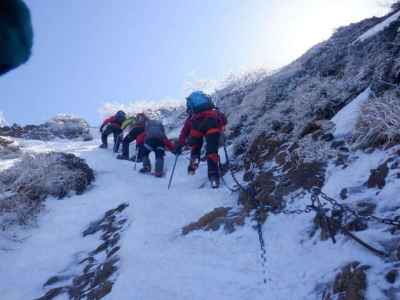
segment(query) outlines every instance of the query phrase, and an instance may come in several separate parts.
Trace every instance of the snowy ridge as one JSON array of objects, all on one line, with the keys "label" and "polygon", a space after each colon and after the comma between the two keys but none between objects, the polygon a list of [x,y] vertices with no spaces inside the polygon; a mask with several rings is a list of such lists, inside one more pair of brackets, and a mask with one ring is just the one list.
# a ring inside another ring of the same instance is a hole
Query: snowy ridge
[{"label": "snowy ridge", "polygon": [[376,25],[367,31],[355,40],[354,43],[361,42],[377,34],[382,31],[389,26],[400,17],[400,11],[397,12],[380,23]]}]

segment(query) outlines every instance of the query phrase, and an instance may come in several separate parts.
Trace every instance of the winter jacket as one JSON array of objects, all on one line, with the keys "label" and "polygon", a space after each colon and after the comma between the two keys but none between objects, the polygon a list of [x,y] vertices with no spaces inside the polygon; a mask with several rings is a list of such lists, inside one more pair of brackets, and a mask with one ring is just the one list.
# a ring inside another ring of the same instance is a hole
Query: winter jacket
[{"label": "winter jacket", "polygon": [[185,121],[184,124],[183,128],[181,130],[178,141],[179,145],[183,145],[182,146],[186,144],[186,140],[188,137],[189,136],[192,125],[192,120],[191,122],[192,115],[189,115]]},{"label": "winter jacket", "polygon": [[223,132],[227,122],[226,115],[216,109],[213,109],[202,112],[191,115],[186,119],[183,127],[180,133],[178,142],[181,146],[186,144],[186,139],[190,136],[196,133],[197,130],[193,129],[193,125],[201,122],[206,119],[211,119],[215,121],[216,126],[211,126],[211,128],[207,128],[207,132],[204,134],[209,134],[213,132]]},{"label": "winter jacket", "polygon": [[[162,140],[163,143],[167,149],[167,150],[171,151],[171,152],[175,150],[175,145],[166,137]],[[137,145],[141,145],[145,144],[146,135],[145,132],[144,132],[139,135],[138,135],[136,139],[136,143]]]},{"label": "winter jacket", "polygon": [[121,129],[124,130],[130,126],[136,123],[136,119],[133,115],[132,117],[128,117],[123,123],[122,122]]},{"label": "winter jacket", "polygon": [[121,126],[123,122],[122,120],[122,123],[120,119],[119,121],[115,116],[112,116],[104,120],[100,128],[102,130],[106,125],[110,124],[115,127],[120,128],[121,128]]}]

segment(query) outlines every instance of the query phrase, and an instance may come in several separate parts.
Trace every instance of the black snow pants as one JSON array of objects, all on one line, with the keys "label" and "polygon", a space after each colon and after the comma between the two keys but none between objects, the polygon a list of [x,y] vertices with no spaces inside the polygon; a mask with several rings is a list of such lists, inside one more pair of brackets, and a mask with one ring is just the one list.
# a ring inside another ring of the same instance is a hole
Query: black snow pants
[{"label": "black snow pants", "polygon": [[[129,158],[129,144],[136,140],[137,136],[143,132],[145,128],[141,127],[134,127],[125,137],[122,142],[122,155]],[[140,155],[139,156],[140,158]]]},{"label": "black snow pants", "polygon": [[149,156],[150,153],[153,152],[155,153],[155,173],[160,175],[163,173],[164,167],[165,145],[163,141],[159,139],[146,139],[144,144],[140,146],[139,150],[139,154],[142,158],[143,164],[143,168],[149,170],[151,170],[151,164]]},{"label": "black snow pants", "polygon": [[114,142],[114,144],[116,144],[118,139],[118,136],[122,133],[122,129],[121,128],[111,124],[110,124],[103,130],[101,138],[103,145],[107,146],[108,144],[108,136],[111,134],[113,134]]}]

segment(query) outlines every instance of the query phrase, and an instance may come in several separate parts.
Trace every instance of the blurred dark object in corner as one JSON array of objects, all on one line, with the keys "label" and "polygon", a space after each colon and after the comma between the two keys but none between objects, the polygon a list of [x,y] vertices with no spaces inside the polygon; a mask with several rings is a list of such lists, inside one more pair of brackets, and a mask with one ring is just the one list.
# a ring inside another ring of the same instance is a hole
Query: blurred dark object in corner
[{"label": "blurred dark object in corner", "polygon": [[22,0],[0,0],[0,76],[26,62],[30,58],[33,41],[33,33],[29,8],[26,5]]}]

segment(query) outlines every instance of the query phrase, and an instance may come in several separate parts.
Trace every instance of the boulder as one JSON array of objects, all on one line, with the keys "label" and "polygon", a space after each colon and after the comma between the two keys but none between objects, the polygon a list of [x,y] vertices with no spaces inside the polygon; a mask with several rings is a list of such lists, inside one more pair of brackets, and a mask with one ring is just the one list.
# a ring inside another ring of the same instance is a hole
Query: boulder
[{"label": "boulder", "polygon": [[93,171],[86,163],[83,159],[79,158],[72,154],[53,152],[28,155],[23,156],[22,159],[13,166],[1,172],[0,173],[0,229],[4,230],[13,225],[27,225],[33,221],[43,206],[47,196],[51,196],[56,198],[61,199],[67,196],[72,192],[79,194],[84,192],[94,179],[94,175]]}]

